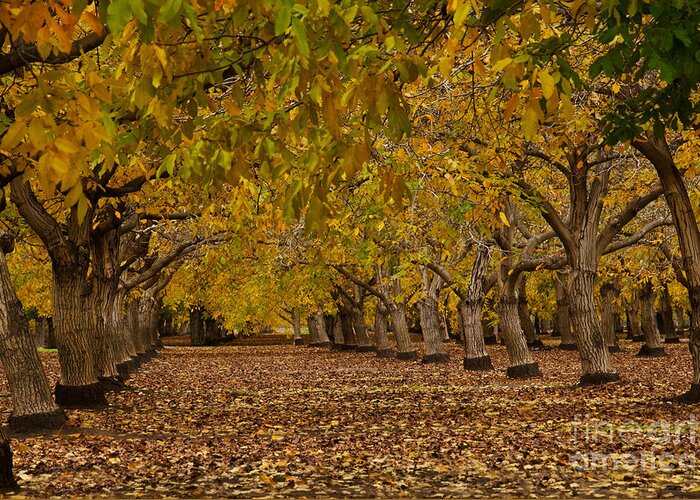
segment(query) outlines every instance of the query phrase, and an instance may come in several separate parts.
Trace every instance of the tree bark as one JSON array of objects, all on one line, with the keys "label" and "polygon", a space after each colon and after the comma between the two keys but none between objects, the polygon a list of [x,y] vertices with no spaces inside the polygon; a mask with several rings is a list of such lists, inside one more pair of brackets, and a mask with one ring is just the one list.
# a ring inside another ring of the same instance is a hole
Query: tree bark
[{"label": "tree bark", "polygon": [[569,296],[565,285],[568,280],[568,274],[563,272],[557,272],[554,280],[557,311],[556,318],[557,323],[556,326],[559,332],[561,338],[559,348],[563,350],[577,350],[575,338],[571,326],[569,314]]},{"label": "tree bark", "polygon": [[417,353],[412,344],[406,318],[406,305],[402,302],[399,303],[391,301],[387,306],[388,311],[391,318],[396,345],[396,358],[402,360],[413,360],[417,359]]},{"label": "tree bark", "polygon": [[9,236],[3,233],[0,237],[2,248],[0,252],[0,357],[9,387],[13,405],[12,414],[10,418],[10,428],[15,431],[22,431],[60,428],[66,420],[65,414],[54,402],[48,380],[36,349],[22,305],[16,295],[6,262],[5,253],[10,249],[5,245]]},{"label": "tree bark", "polygon": [[615,300],[619,294],[619,290],[614,283],[609,282],[603,284],[600,289],[601,301],[601,327],[609,352],[620,352],[621,350],[618,341],[615,326]]},{"label": "tree bark", "polygon": [[377,305],[374,322],[374,327],[375,341],[377,349],[376,353],[377,357],[393,357],[393,353],[389,346],[388,337],[388,312],[384,303],[380,300]]},{"label": "tree bark", "polygon": [[309,333],[309,342],[308,347],[318,347],[319,341],[318,326],[314,315],[310,315],[312,316],[307,317],[307,326]]},{"label": "tree bark", "polygon": [[482,313],[485,293],[484,286],[490,258],[490,248],[484,244],[479,244],[477,249],[471,273],[469,286],[458,304],[459,322],[465,354],[463,364],[464,370],[493,370],[493,365],[485,346],[485,339],[483,327]]},{"label": "tree bark", "polygon": [[449,356],[443,344],[443,339],[440,326],[439,311],[439,295],[443,282],[441,277],[424,266],[421,266],[421,276],[423,284],[423,295],[418,304],[421,328],[425,349],[425,353],[422,359],[422,363],[443,363],[449,361]]},{"label": "tree bark", "polygon": [[619,380],[619,376],[613,366],[600,326],[600,322],[596,310],[593,295],[595,272],[585,268],[579,269],[573,268],[569,274],[568,292],[569,292],[571,322],[582,364],[582,371],[581,384],[597,384]]},{"label": "tree bark", "polygon": [[690,332],[689,346],[692,362],[692,370],[691,385],[687,393],[681,396],[681,401],[692,403],[700,402],[700,230],[693,210],[694,206],[690,199],[681,173],[676,166],[665,139],[648,134],[646,138],[633,141],[632,146],[639,150],[654,165],[664,190],[664,195],[671,213],[678,238],[686,277],[690,303]]},{"label": "tree bark", "polygon": [[327,332],[325,324],[323,311],[319,308],[315,315],[316,327],[317,332],[318,336],[318,343],[319,347],[330,347],[331,343]]},{"label": "tree bark", "polygon": [[335,350],[343,350],[345,346],[344,347],[345,338],[344,340],[343,330],[339,314],[335,314],[326,324],[328,329],[332,335],[332,348]]},{"label": "tree bark", "polygon": [[294,346],[304,345],[304,341],[301,332],[301,321],[298,309],[293,307],[292,312],[292,322],[294,338]]},{"label": "tree bark", "polygon": [[499,328],[505,340],[510,365],[507,370],[507,376],[510,378],[527,378],[541,375],[538,365],[532,358],[529,351],[524,333],[522,330],[518,314],[518,299],[516,294],[512,294],[504,289],[499,304]]},{"label": "tree bark", "polygon": [[367,333],[367,326],[365,322],[364,307],[364,292],[358,285],[354,285],[354,300],[351,305],[351,312],[353,329],[354,329],[357,341],[357,352],[372,352],[376,351],[376,347],[372,343]]},{"label": "tree bark", "polygon": [[651,281],[646,281],[640,290],[639,295],[641,310],[641,327],[645,342],[640,349],[638,356],[653,357],[662,357],[667,355],[661,343],[661,338],[657,327],[654,304],[655,302],[655,295]]},{"label": "tree bark", "polygon": [[80,217],[75,206],[71,208],[67,221],[63,227],[50,215],[35,196],[27,182],[19,177],[12,181],[11,199],[22,216],[42,240],[52,261],[54,322],[57,347],[59,352],[60,378],[55,390],[55,398],[59,406],[70,407],[101,407],[107,404],[102,386],[98,380],[98,370],[95,355],[100,345],[99,332],[94,323],[89,300],[92,290],[92,284],[88,276],[90,265],[89,239],[93,208],[89,206],[88,213]]},{"label": "tree bark", "polygon": [[627,309],[626,309],[628,328],[628,335],[631,341],[636,342],[644,341],[644,336],[641,328],[640,303],[638,293],[635,293],[634,297],[627,302]]},{"label": "tree bark", "polygon": [[524,274],[520,279],[520,282],[518,288],[518,314],[521,327],[525,335],[528,348],[533,349],[539,349],[544,348],[544,344],[538,337],[538,335],[530,316],[530,312],[526,292],[526,278]]},{"label": "tree bark", "polygon": [[676,328],[674,320],[673,306],[667,283],[665,284],[662,291],[661,298],[661,309],[660,314],[661,322],[660,329],[665,343],[680,343],[680,337]]}]

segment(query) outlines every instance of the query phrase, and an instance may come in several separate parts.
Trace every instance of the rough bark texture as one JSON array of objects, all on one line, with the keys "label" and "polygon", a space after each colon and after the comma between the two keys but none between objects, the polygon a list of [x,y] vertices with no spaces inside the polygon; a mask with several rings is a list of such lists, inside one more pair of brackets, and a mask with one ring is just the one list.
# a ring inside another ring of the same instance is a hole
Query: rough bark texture
[{"label": "rough bark texture", "polygon": [[664,285],[661,295],[661,301],[659,317],[661,321],[659,325],[660,332],[664,339],[665,343],[680,343],[680,337],[675,325],[672,300],[669,292],[668,285]]},{"label": "rough bark texture", "polygon": [[427,267],[421,266],[421,274],[423,285],[423,296],[418,303],[420,318],[420,322],[425,348],[425,354],[421,361],[425,363],[440,363],[449,361],[449,356],[443,344],[443,335],[441,331],[439,316],[439,295],[443,282],[442,278],[428,269]]},{"label": "rough bark texture", "polygon": [[619,294],[619,290],[614,283],[603,283],[600,290],[601,298],[601,305],[600,309],[601,315],[601,327],[609,352],[618,352],[621,350],[618,343],[617,334],[615,327],[615,301]]},{"label": "rough bark texture", "polygon": [[589,270],[577,269],[571,271],[569,275],[570,318],[582,364],[583,373],[580,381],[583,385],[604,383],[619,380],[619,376],[612,365],[611,357],[601,331],[593,297],[595,273]]},{"label": "rough bark texture", "polygon": [[691,310],[691,318],[689,346],[692,360],[692,367],[691,388],[681,399],[686,402],[700,402],[700,342],[700,231],[682,174],[674,163],[672,155],[664,138],[655,137],[650,135],[645,138],[631,142],[632,146],[639,150],[654,165],[664,190],[664,195],[671,213],[678,238],[689,295]]},{"label": "rough bark texture", "polygon": [[99,373],[95,356],[100,346],[99,331],[94,323],[89,300],[92,290],[92,284],[88,276],[90,265],[89,239],[93,209],[89,206],[87,214],[79,215],[76,207],[72,207],[65,224],[59,224],[37,199],[28,183],[19,176],[12,183],[11,197],[19,212],[41,239],[51,258],[53,275],[53,315],[57,348],[59,352],[60,378],[56,388],[56,401],[60,406],[97,407],[106,405],[105,393],[97,389]]},{"label": "rough bark texture", "polygon": [[501,297],[499,305],[499,328],[505,340],[510,365],[507,371],[508,378],[522,378],[540,375],[539,368],[532,358],[529,351],[524,333],[521,328],[518,313],[517,296],[513,295],[506,295]]},{"label": "rough bark texture", "polygon": [[[10,419],[10,427],[16,431],[59,428],[66,420],[65,414],[54,402],[50,386],[34,343],[22,305],[16,295],[6,262],[5,253],[8,249],[3,243],[0,253],[0,356],[11,394],[13,410]],[[8,236],[0,235],[0,242]]]},{"label": "rough bark texture", "polygon": [[461,336],[464,346],[464,358],[463,365],[465,370],[492,370],[493,366],[485,346],[485,341],[482,318],[482,313],[484,298],[484,282],[486,278],[490,256],[490,248],[485,245],[479,245],[476,254],[471,273],[470,282],[465,294],[458,304],[459,324],[461,331]]},{"label": "rough bark texture", "polygon": [[538,337],[538,335],[530,316],[530,312],[526,292],[526,277],[522,275],[518,289],[518,314],[521,327],[525,335],[527,344],[529,348],[543,348],[544,346],[543,342]]},{"label": "rough bark texture", "polygon": [[292,311],[292,321],[294,340],[294,345],[304,345],[304,341],[301,332],[301,321],[298,309],[294,308]]},{"label": "rough bark texture", "polygon": [[319,343],[318,326],[314,315],[307,317],[307,326],[309,333],[309,342],[308,347],[316,347]]},{"label": "rough bark texture", "polygon": [[374,327],[375,341],[377,349],[376,353],[378,357],[392,357],[393,353],[389,346],[388,337],[388,312],[382,301],[379,301],[376,309],[374,323]]},{"label": "rough bark texture", "polygon": [[357,346],[357,341],[352,323],[352,316],[351,309],[342,307],[339,311],[337,318],[339,321],[342,331],[344,347],[346,349],[355,349]]},{"label": "rough bark texture", "polygon": [[628,337],[634,342],[639,342],[644,340],[644,337],[641,328],[640,305],[638,296],[636,294],[632,299],[628,301],[626,310],[628,330]]},{"label": "rough bark texture", "polygon": [[406,318],[406,307],[405,303],[399,303],[391,301],[387,306],[388,311],[391,318],[396,345],[396,355],[397,359],[406,360],[413,360],[417,359],[417,353],[412,344]]},{"label": "rough bark texture", "polygon": [[325,326],[323,310],[319,309],[315,315],[315,319],[317,327],[318,338],[319,346],[324,347],[330,346],[330,340]]},{"label": "rough bark texture", "polygon": [[667,356],[662,344],[660,335],[657,326],[654,304],[655,300],[655,295],[651,281],[647,281],[642,287],[639,293],[640,304],[641,308],[641,327],[645,342],[640,349],[638,356],[658,357]]},{"label": "rough bark texture", "polygon": [[569,314],[569,297],[566,288],[566,284],[568,280],[568,273],[557,272],[554,280],[555,286],[555,292],[557,308],[556,321],[556,326],[561,338],[559,348],[565,350],[577,350],[576,343],[571,326]]}]

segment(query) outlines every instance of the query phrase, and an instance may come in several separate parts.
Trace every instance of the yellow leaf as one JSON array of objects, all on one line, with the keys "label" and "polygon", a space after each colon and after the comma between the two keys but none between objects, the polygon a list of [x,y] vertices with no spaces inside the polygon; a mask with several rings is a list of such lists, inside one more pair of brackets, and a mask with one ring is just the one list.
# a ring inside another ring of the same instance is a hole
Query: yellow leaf
[{"label": "yellow leaf", "polygon": [[521,121],[521,125],[525,138],[529,140],[533,138],[537,132],[538,126],[538,115],[536,110],[533,107],[529,106],[528,107],[523,114]]},{"label": "yellow leaf", "polygon": [[517,107],[519,103],[520,99],[519,95],[515,94],[508,100],[504,107],[504,118],[506,121],[510,119],[513,113]]},{"label": "yellow leaf", "polygon": [[555,89],[555,85],[554,81],[552,77],[546,70],[543,70],[538,73],[538,79],[540,83],[542,90],[543,96],[548,100],[553,94]]},{"label": "yellow leaf", "polygon": [[505,226],[510,227],[510,224],[506,215],[504,212],[500,212],[499,215],[499,217],[501,221]]},{"label": "yellow leaf", "polygon": [[9,128],[3,137],[0,143],[0,147],[5,150],[11,150],[18,146],[22,139],[23,139],[27,129],[25,122],[21,121],[17,121]]},{"label": "yellow leaf", "polygon": [[621,86],[616,82],[612,84],[612,89],[613,93],[618,94],[621,88]]},{"label": "yellow leaf", "polygon": [[492,65],[491,71],[495,73],[503,69],[507,66],[512,62],[512,58],[508,57],[499,60]]}]

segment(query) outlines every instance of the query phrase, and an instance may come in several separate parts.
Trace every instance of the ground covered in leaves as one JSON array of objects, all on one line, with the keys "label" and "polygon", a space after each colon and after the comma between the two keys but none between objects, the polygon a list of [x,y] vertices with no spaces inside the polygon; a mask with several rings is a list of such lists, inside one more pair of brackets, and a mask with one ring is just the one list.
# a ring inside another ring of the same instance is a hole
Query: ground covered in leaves
[{"label": "ground covered in leaves", "polygon": [[[700,455],[695,461],[697,406],[685,406],[665,400],[688,386],[690,365],[686,344],[668,346],[669,358],[636,358],[639,344],[624,343],[624,352],[613,355],[624,381],[600,387],[576,387],[580,366],[577,353],[554,350],[534,352],[544,375],[537,379],[516,382],[505,378],[506,352],[500,345],[488,348],[498,369],[485,374],[462,371],[460,346],[449,345],[452,362],[442,366],[377,358],[373,355],[288,346],[191,348],[168,347],[129,381],[131,391],[109,394],[110,407],[104,411],[69,410],[69,426],[54,434],[14,437],[15,468],[24,496],[197,497],[310,497],[560,496],[647,497],[700,496]],[[55,354],[42,355],[54,382],[57,370]],[[10,399],[3,385],[1,406],[9,413]]]}]

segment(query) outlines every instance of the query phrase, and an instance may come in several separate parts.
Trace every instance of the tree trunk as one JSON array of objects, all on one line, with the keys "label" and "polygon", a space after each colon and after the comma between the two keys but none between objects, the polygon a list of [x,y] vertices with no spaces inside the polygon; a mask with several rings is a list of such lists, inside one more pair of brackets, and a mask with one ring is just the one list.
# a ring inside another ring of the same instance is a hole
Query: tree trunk
[{"label": "tree trunk", "polygon": [[[595,276],[595,266],[574,267],[569,274],[568,281],[568,294],[570,302],[569,312],[571,323],[582,364],[582,371],[581,384],[597,384],[619,380],[619,376],[612,365],[611,357],[601,330],[593,295]],[[580,253],[587,252],[584,247]]]},{"label": "tree trunk", "polygon": [[404,302],[398,303],[393,301],[386,305],[392,321],[393,331],[397,349],[396,358],[402,360],[413,360],[417,359],[417,353],[412,344],[406,318],[406,306]]},{"label": "tree trunk", "polygon": [[469,300],[460,300],[458,307],[458,311],[460,318],[460,326],[462,330],[462,338],[464,345],[465,356],[463,362],[463,366],[465,370],[479,371],[490,370],[494,368],[489,355],[485,347],[485,343],[482,325],[482,313],[483,299]]},{"label": "tree trunk", "polygon": [[638,356],[653,357],[662,357],[667,355],[661,343],[661,338],[657,327],[654,304],[655,300],[655,295],[651,281],[647,281],[643,285],[639,293],[640,304],[641,308],[641,327],[645,342],[639,351]]},{"label": "tree trunk", "polygon": [[524,333],[522,330],[518,313],[518,300],[517,295],[512,295],[508,293],[507,286],[504,286],[499,305],[499,328],[505,340],[510,365],[507,370],[507,376],[510,378],[527,378],[541,375],[538,365],[532,358],[529,351]]},{"label": "tree trunk", "polygon": [[664,138],[654,137],[649,134],[647,138],[633,141],[632,145],[648,158],[655,168],[664,189],[664,195],[671,213],[678,238],[689,295],[691,320],[689,346],[692,362],[692,374],[690,390],[680,398],[683,402],[693,403],[700,402],[700,230],[694,214],[694,206],[690,199],[681,173],[675,164],[667,144]]},{"label": "tree trunk", "polygon": [[335,314],[326,325],[329,332],[330,331],[332,335],[332,349],[337,350],[344,350],[344,338],[342,326],[339,314]]},{"label": "tree trunk", "polygon": [[449,356],[444,347],[442,339],[438,311],[438,305],[437,301],[430,298],[423,298],[418,304],[420,316],[420,321],[425,347],[425,354],[422,359],[422,363],[443,363],[449,361]]},{"label": "tree trunk", "polygon": [[99,374],[97,365],[96,354],[101,341],[96,326],[91,320],[88,286],[81,272],[64,269],[54,271],[53,289],[55,333],[59,353],[60,379],[56,387],[55,394],[57,405],[65,407],[101,407],[107,404],[104,394],[104,390],[98,379]]},{"label": "tree trunk", "polygon": [[556,326],[561,338],[559,348],[563,350],[577,350],[575,338],[572,331],[569,313],[569,296],[565,285],[568,280],[568,273],[557,272],[554,280],[557,311],[556,318]]},{"label": "tree trunk", "polygon": [[372,343],[367,333],[367,326],[365,322],[363,309],[353,307],[352,318],[353,326],[356,336],[358,342],[357,349],[358,352],[372,352],[376,351],[376,347]]},{"label": "tree trunk", "polygon": [[6,492],[13,491],[18,489],[18,485],[15,480],[13,473],[13,464],[12,453],[10,445],[10,441],[4,430],[0,427],[0,492]]},{"label": "tree trunk", "polygon": [[320,309],[316,312],[315,317],[317,328],[319,347],[330,347],[331,344],[325,324],[323,311]]},{"label": "tree trunk", "polygon": [[318,326],[316,320],[315,315],[310,315],[312,316],[307,317],[307,326],[309,333],[309,342],[308,347],[316,347],[319,345],[319,341]]},{"label": "tree trunk", "polygon": [[618,343],[617,334],[615,327],[615,301],[619,291],[614,283],[604,283],[601,287],[600,291],[601,297],[601,327],[609,352],[620,352],[621,350]]},{"label": "tree trunk", "polygon": [[[0,356],[11,394],[13,410],[10,419],[11,430],[19,431],[60,428],[66,420],[65,414],[54,402],[48,380],[36,349],[22,305],[16,295],[6,261],[4,252],[8,251],[3,242],[3,248],[0,254]],[[0,462],[2,458],[2,452],[0,452]],[[6,239],[4,234],[0,239]]]},{"label": "tree trunk", "polygon": [[463,364],[464,370],[493,370],[493,365],[485,346],[485,333],[483,327],[482,313],[485,293],[484,286],[490,258],[490,248],[484,244],[479,244],[477,250],[470,277],[470,282],[465,294],[461,297],[458,305],[459,323],[465,354]]},{"label": "tree trunk", "polygon": [[528,348],[533,349],[539,349],[544,348],[544,344],[538,337],[538,335],[530,316],[530,312],[526,292],[526,279],[524,275],[520,279],[520,283],[518,287],[518,314],[521,327],[525,335]]},{"label": "tree trunk", "polygon": [[202,346],[206,345],[206,339],[204,322],[202,309],[200,307],[196,307],[191,309],[189,317],[190,331],[190,342],[191,346]]},{"label": "tree trunk", "polygon": [[423,285],[423,296],[417,304],[419,311],[421,330],[425,348],[425,353],[422,359],[422,363],[443,363],[449,361],[449,356],[443,344],[443,336],[441,331],[439,315],[439,294],[443,284],[443,281],[441,277],[424,266],[421,266],[421,274]]},{"label": "tree trunk", "polygon": [[669,291],[667,283],[663,289],[661,296],[661,309],[660,313],[661,323],[660,330],[661,328],[661,334],[665,337],[664,343],[680,343],[680,337],[675,326],[672,300]]},{"label": "tree trunk", "polygon": [[356,340],[352,322],[352,314],[350,308],[340,308],[337,317],[341,326],[343,336],[344,344],[343,348],[346,350],[353,350],[357,348],[357,340]]},{"label": "tree trunk", "polygon": [[292,323],[294,335],[294,345],[296,346],[300,345],[304,345],[304,341],[301,332],[301,321],[299,313],[297,308],[292,308]]},{"label": "tree trunk", "polygon": [[641,328],[640,305],[638,294],[636,294],[633,298],[627,302],[627,309],[626,311],[628,327],[628,335],[631,341],[636,342],[644,341],[644,337]]},{"label": "tree trunk", "polygon": [[378,301],[378,302],[375,314],[374,327],[375,341],[377,349],[376,353],[378,357],[393,357],[393,353],[389,346],[387,330],[388,332],[388,311],[382,301]]}]

